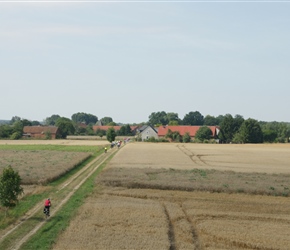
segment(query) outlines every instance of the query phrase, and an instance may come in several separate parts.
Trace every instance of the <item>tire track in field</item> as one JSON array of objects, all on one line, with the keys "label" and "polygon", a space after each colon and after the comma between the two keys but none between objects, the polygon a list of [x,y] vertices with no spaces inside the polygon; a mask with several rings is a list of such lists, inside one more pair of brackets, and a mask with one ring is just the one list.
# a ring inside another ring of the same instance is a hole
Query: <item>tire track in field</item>
[{"label": "tire track in field", "polygon": [[168,238],[170,245],[169,250],[185,249],[200,250],[202,249],[200,243],[198,235],[191,221],[184,208],[179,204],[173,203],[169,200],[161,201],[152,197],[148,197],[147,195],[142,195],[142,191],[140,194],[125,194],[110,192],[106,192],[106,195],[118,197],[124,197],[136,199],[151,200],[158,201],[163,210],[168,223]]},{"label": "tire track in field", "polygon": [[189,150],[189,149],[184,146],[186,145],[177,145],[177,148],[183,153],[191,159],[191,160],[195,165],[210,166],[206,161],[201,158],[204,156],[205,156],[207,155],[195,154]]},{"label": "tire track in field", "polygon": [[[51,213],[51,215],[55,214],[69,199],[80,187],[97,169],[101,165],[109,158],[112,153],[106,153],[108,154],[103,154],[99,156],[80,170],[75,174],[71,177],[69,179],[66,183],[60,186],[56,193],[63,190],[69,190],[69,184],[71,184],[79,180],[78,184],[73,187],[71,191],[67,194],[65,199],[63,199],[59,202],[57,206],[53,206],[54,209]],[[15,226],[0,236],[0,243],[7,237],[15,231],[27,221],[37,214],[43,207],[43,202],[39,202],[35,207],[28,211],[26,215],[19,219],[16,226]],[[14,245],[11,249],[15,250],[20,248],[27,240],[43,226],[46,221],[44,221],[39,223],[19,241]],[[101,160],[102,161],[90,170],[91,167]],[[86,175],[83,179],[82,177],[85,173]]]},{"label": "tire track in field", "polygon": [[168,211],[165,205],[163,204],[164,213],[165,213],[168,223],[168,237],[170,244],[169,250],[176,250],[175,243],[176,245],[175,238],[174,229],[171,221],[170,218]]}]

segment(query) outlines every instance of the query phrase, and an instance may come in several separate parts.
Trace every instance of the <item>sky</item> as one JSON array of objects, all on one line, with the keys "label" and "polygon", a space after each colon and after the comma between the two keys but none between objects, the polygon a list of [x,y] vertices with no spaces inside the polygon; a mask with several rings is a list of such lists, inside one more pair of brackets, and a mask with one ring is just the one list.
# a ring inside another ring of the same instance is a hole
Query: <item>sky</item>
[{"label": "sky", "polygon": [[0,1],[0,119],[9,120],[15,115],[24,119],[42,121],[55,114],[69,118],[75,113],[82,112],[95,115],[99,119],[110,116],[115,122],[126,123],[148,122],[150,113],[162,111],[177,113],[180,119],[190,112],[198,111],[204,116],[208,115],[215,116],[228,114],[241,115],[246,119],[251,118],[261,121],[290,122],[290,1],[117,1]]}]

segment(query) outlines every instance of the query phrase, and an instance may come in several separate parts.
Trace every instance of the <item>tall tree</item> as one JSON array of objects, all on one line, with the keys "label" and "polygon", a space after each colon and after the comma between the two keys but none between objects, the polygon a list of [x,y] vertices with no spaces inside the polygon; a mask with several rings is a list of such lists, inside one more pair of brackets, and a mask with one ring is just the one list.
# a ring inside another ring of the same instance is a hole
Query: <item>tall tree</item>
[{"label": "tall tree", "polygon": [[80,112],[73,114],[72,117],[71,116],[73,122],[78,123],[84,123],[88,125],[90,124],[94,124],[98,121],[98,117],[94,115],[82,112]]},{"label": "tall tree", "polygon": [[11,126],[12,125],[16,122],[21,121],[21,118],[17,116],[13,116],[11,120],[10,121]]},{"label": "tall tree", "polygon": [[130,136],[132,135],[132,131],[130,126],[127,124],[128,125],[123,125],[120,129],[117,134],[121,136]]},{"label": "tall tree", "polygon": [[244,121],[244,120],[243,116],[236,114],[238,115],[235,115],[233,123],[233,129],[234,133],[238,132],[240,128]]},{"label": "tall tree", "polygon": [[204,123],[204,118],[200,112],[198,111],[192,112],[192,111],[190,112],[184,116],[183,121],[182,120],[183,125],[203,125]]},{"label": "tall tree", "polygon": [[49,126],[49,125],[53,126],[57,123],[56,122],[60,117],[61,116],[55,114],[51,116],[46,118],[44,122],[45,124],[45,125]]},{"label": "tall tree", "polygon": [[235,132],[234,127],[235,127],[234,120],[231,114],[226,114],[224,117],[224,118],[220,125],[220,129],[219,138],[220,138],[222,142],[224,142],[228,143],[232,141]]},{"label": "tall tree", "polygon": [[249,118],[250,119],[245,120],[241,126],[239,132],[239,138],[240,138],[242,143],[262,143],[263,141],[263,135],[262,130],[257,120]]},{"label": "tall tree", "polygon": [[166,124],[174,124],[178,125],[179,124],[181,120],[179,118],[177,113],[169,112],[167,114],[167,119],[168,123]]},{"label": "tall tree", "polygon": [[201,126],[203,127],[200,127],[196,133],[195,138],[201,141],[208,140],[210,140],[212,136],[212,132],[210,128],[206,126]]},{"label": "tall tree", "polygon": [[0,125],[0,138],[8,138],[12,135],[13,131],[13,127],[9,125],[5,124],[4,125]]},{"label": "tall tree", "polygon": [[149,115],[149,119],[148,123],[153,126],[158,125],[156,124],[167,125],[169,121],[168,122],[168,117],[166,112],[164,111],[160,111],[162,112],[152,112],[150,116]]},{"label": "tall tree", "polygon": [[101,121],[103,125],[107,125],[112,122],[113,122],[113,119],[110,117],[104,117],[99,120]]},{"label": "tall tree", "polygon": [[9,167],[3,169],[2,175],[0,177],[0,199],[1,205],[2,205],[7,208],[6,213],[9,208],[13,207],[17,204],[18,200],[18,196],[22,194],[23,193],[23,189],[20,184],[21,183],[21,179],[17,171],[14,171],[11,166],[7,166]]},{"label": "tall tree", "polygon": [[214,126],[218,125],[218,121],[217,120],[214,116],[208,115],[206,115],[204,119],[204,125],[210,126]]},{"label": "tall tree", "polygon": [[116,137],[116,133],[113,127],[112,127],[108,129],[106,135],[107,139],[109,142],[113,142],[114,141]]},{"label": "tall tree", "polygon": [[55,125],[58,127],[59,131],[59,134],[61,138],[66,138],[67,135],[73,135],[75,131],[75,127],[73,125],[72,121],[70,119],[63,117],[62,117],[58,119],[57,120]]}]

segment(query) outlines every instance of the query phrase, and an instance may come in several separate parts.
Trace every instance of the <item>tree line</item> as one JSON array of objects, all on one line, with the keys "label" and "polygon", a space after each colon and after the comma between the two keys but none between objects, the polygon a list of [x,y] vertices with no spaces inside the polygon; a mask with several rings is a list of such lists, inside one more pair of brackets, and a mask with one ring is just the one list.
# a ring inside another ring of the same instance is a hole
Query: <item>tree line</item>
[{"label": "tree line", "polygon": [[[55,114],[47,118],[41,123],[37,121],[31,121],[14,116],[9,123],[0,125],[0,138],[7,139],[21,139],[23,132],[23,127],[37,125],[58,126],[60,133],[59,138],[66,138],[67,135],[97,135],[102,137],[106,135],[106,131],[99,129],[95,132],[92,127],[97,124],[112,126],[121,125],[120,131],[115,131],[117,136],[130,136],[132,133],[130,125],[150,125],[154,127],[169,125],[185,125],[206,127],[207,126],[218,126],[220,130],[219,137],[220,142],[225,143],[261,143],[265,142],[269,143],[278,142],[280,143],[289,142],[290,132],[290,123],[282,122],[270,122],[258,121],[251,118],[245,119],[240,115],[233,116],[230,114],[215,116],[208,115],[204,117],[199,111],[192,111],[188,113],[181,120],[177,113],[161,111],[159,112],[153,112],[148,116],[148,121],[140,124],[118,124],[110,117],[104,117],[99,120],[97,116],[83,112],[79,112],[72,115],[71,119]],[[201,138],[209,133],[204,127],[197,135],[199,137],[201,133]],[[174,133],[168,136],[176,136]]]}]

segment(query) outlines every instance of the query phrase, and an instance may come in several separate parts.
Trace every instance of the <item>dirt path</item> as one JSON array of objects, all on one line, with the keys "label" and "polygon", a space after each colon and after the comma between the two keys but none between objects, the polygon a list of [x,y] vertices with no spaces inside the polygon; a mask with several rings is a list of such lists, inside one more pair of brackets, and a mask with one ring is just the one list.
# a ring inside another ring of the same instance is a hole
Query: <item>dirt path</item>
[{"label": "dirt path", "polygon": [[[80,187],[100,166],[104,162],[111,156],[114,150],[110,150],[107,154],[103,154],[98,157],[84,167],[72,176],[64,183],[60,184],[56,189],[57,191],[51,195],[53,203],[52,211],[51,212],[51,216],[54,216],[61,208]],[[18,229],[34,217],[42,210],[43,206],[43,202],[40,202],[34,207],[30,210],[21,218],[13,225],[2,232],[0,238],[0,249],[1,247],[1,243],[12,234],[16,234]],[[27,231],[19,237],[19,240],[17,240],[11,245],[9,249],[18,249],[34,234],[43,226],[46,221],[45,220],[36,223],[32,230]]]}]

